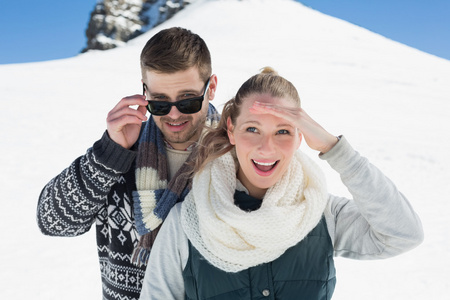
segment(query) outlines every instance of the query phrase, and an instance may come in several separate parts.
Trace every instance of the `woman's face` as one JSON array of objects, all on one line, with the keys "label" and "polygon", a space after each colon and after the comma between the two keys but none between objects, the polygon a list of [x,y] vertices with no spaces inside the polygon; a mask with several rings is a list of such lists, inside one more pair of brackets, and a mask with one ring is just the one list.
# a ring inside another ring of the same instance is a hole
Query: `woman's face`
[{"label": "woman's face", "polygon": [[253,114],[250,109],[255,101],[289,107],[296,107],[293,101],[281,98],[274,98],[267,94],[254,94],[243,100],[240,115],[237,117],[235,127],[229,118],[227,121],[228,133],[231,144],[235,145],[235,149],[240,166],[238,172],[237,177],[248,190],[251,196],[261,199],[263,198],[267,189],[275,184],[282,176],[286,171],[295,152],[299,148],[301,141],[301,135],[298,130],[294,125],[281,118],[275,116],[271,114]]}]

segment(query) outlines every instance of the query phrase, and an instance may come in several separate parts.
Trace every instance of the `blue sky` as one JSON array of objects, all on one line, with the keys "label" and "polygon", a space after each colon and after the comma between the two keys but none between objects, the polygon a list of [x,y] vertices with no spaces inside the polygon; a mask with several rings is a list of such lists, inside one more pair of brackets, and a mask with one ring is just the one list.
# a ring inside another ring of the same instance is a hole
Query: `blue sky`
[{"label": "blue sky", "polygon": [[[96,4],[97,0],[78,0],[74,1],[54,0],[13,0],[0,0],[0,64],[19,63],[50,60],[71,57],[77,55],[86,45],[85,31],[87,27],[90,14]],[[389,38],[421,50],[450,60],[450,0],[299,0],[304,4],[323,13],[343,19]]]}]

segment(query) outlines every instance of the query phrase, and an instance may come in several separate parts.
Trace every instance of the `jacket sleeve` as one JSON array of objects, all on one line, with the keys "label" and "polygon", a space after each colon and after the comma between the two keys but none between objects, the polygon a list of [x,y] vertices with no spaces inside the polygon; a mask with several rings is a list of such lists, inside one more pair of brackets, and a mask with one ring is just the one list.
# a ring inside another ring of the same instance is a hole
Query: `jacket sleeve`
[{"label": "jacket sleeve", "polygon": [[128,171],[136,156],[135,152],[124,148],[112,141],[106,131],[101,139],[88,149],[86,154],[78,158],[67,168],[49,182],[43,189],[40,195],[37,208],[37,222],[42,234],[56,236],[75,236],[83,234],[89,230],[95,219],[97,212],[105,203],[112,186],[119,180],[121,175]]},{"label": "jacket sleeve", "polygon": [[185,299],[185,290],[183,276],[183,271],[188,260],[189,252],[188,240],[182,228],[180,219],[181,209],[181,203],[178,203],[171,209],[158,234],[150,254],[148,265],[144,278],[141,293],[139,299],[146,300],[152,300],[169,299],[180,300]]},{"label": "jacket sleeve", "polygon": [[395,185],[379,170],[353,149],[343,136],[335,147],[325,154],[321,154],[320,158],[326,160],[334,170],[339,173],[342,181],[354,199],[348,199],[341,197],[330,196],[326,212],[328,229],[334,245],[335,255],[356,259],[376,259],[392,257],[407,251],[419,245],[423,240],[423,231],[420,219],[404,195],[398,191]]}]

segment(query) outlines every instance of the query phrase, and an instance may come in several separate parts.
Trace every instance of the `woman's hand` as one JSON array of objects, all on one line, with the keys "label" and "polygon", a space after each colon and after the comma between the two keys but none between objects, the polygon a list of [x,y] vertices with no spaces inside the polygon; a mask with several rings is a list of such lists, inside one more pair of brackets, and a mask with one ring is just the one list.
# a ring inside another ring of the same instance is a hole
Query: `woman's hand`
[{"label": "woman's hand", "polygon": [[336,137],[328,132],[320,125],[315,121],[301,108],[289,107],[255,101],[253,105],[250,109],[251,112],[255,114],[271,114],[277,117],[284,119],[289,122],[302,133],[306,142],[311,149],[319,151],[322,153],[328,152],[339,141]]}]

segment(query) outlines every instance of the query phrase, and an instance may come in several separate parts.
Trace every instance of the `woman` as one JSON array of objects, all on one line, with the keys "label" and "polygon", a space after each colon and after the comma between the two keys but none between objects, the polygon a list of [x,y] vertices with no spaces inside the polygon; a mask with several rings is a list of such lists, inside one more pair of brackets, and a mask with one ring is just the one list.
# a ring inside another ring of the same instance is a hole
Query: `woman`
[{"label": "woman", "polygon": [[[160,231],[150,256],[151,268],[147,268],[140,299],[232,299],[256,299],[268,297],[272,299],[331,299],[336,280],[333,256],[342,256],[357,259],[376,259],[392,257],[411,249],[421,243],[423,236],[421,222],[406,199],[384,175],[353,149],[344,137],[335,137],[310,118],[300,106],[300,99],[294,85],[266,67],[261,73],[252,77],[242,85],[235,97],[226,103],[219,126],[206,134],[200,143],[191,190],[183,202],[173,208]],[[316,164],[298,150],[303,137],[309,147],[320,152],[319,156],[338,172],[354,199],[333,196],[327,193],[324,176]]]}]

